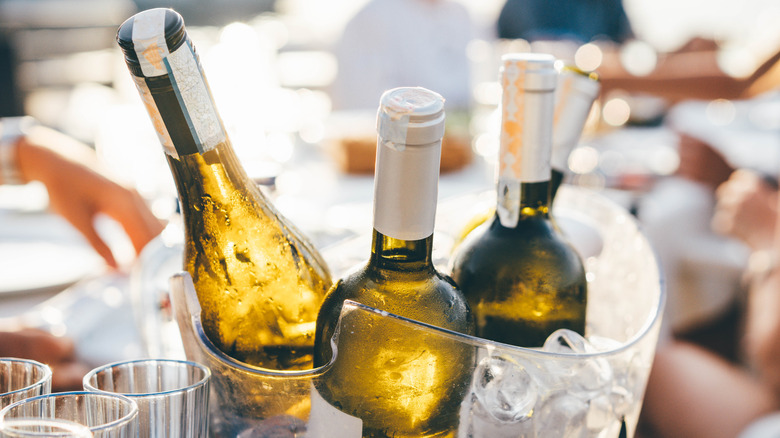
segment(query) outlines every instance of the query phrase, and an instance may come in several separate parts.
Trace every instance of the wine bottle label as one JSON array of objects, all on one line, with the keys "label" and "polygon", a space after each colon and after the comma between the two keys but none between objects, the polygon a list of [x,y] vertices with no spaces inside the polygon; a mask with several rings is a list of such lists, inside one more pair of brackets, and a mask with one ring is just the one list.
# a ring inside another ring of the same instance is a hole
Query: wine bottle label
[{"label": "wine bottle label", "polygon": [[147,11],[146,13],[135,16],[133,23],[133,45],[142,71],[145,77],[154,77],[168,74],[163,61],[168,54],[168,50],[165,38],[165,9],[160,8]]},{"label": "wine bottle label", "polygon": [[498,196],[496,212],[500,222],[504,226],[508,228],[513,228],[517,226],[520,216],[521,194],[521,183],[516,179],[507,179],[501,178],[498,182],[497,190]]},{"label": "wine bottle label", "polygon": [[181,102],[185,117],[188,121],[189,127],[201,153],[207,152],[226,140],[226,135],[222,128],[219,117],[214,106],[212,99],[196,58],[189,43],[184,45],[168,57],[171,81]]},{"label": "wine bottle label", "polygon": [[319,393],[316,388],[312,386],[311,391],[311,410],[307,430],[307,436],[323,438],[362,438],[362,419],[347,414],[339,410],[327,402]]},{"label": "wine bottle label", "polygon": [[422,240],[433,234],[438,192],[438,181],[441,149],[440,142],[426,145],[403,145],[388,141],[380,137],[378,141],[374,194],[374,228],[385,236],[403,240]]},{"label": "wine bottle label", "polygon": [[[183,44],[173,52],[169,54],[165,40],[165,9],[158,9],[145,14],[138,14],[133,23],[133,44],[145,77],[168,75],[182,113],[198,151],[203,154],[222,142],[226,141],[226,136],[197,58],[190,43]],[[143,98],[161,142],[169,154],[176,155],[173,143],[154,100]],[[140,86],[138,80],[136,83],[142,96],[146,93],[150,95],[147,85]]]}]

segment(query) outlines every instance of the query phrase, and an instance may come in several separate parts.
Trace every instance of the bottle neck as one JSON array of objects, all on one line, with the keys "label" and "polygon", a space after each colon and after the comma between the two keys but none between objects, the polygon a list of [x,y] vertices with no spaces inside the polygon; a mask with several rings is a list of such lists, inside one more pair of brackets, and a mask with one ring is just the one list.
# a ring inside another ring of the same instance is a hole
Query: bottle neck
[{"label": "bottle neck", "polygon": [[534,217],[544,219],[549,217],[550,181],[528,182],[511,181],[498,184],[498,200],[496,214],[502,226],[506,228],[514,228],[525,219]]},{"label": "bottle neck", "polygon": [[418,271],[433,268],[432,255],[432,250],[433,234],[423,239],[415,240],[407,240],[392,238],[381,233],[375,229],[372,238],[372,247],[369,265],[378,269],[400,271]]},{"label": "bottle neck", "polygon": [[560,187],[566,175],[564,170],[553,167],[551,170],[550,189],[549,188],[550,193],[549,200],[551,206],[554,201]]},{"label": "bottle neck", "polygon": [[433,234],[438,193],[438,182],[441,147],[441,140],[421,145],[397,144],[378,137],[374,184],[373,228],[383,235],[403,241],[416,241],[425,239]]},{"label": "bottle neck", "polygon": [[529,92],[521,89],[505,89],[502,105],[502,125],[498,166],[497,208],[496,213],[501,225],[507,228],[515,228],[522,218],[531,216],[548,218],[551,174],[550,159],[552,142],[553,98],[553,90]]},{"label": "bottle neck", "polygon": [[374,184],[374,226],[371,265],[379,268],[401,270],[418,270],[432,268],[432,246],[438,190],[438,183],[441,148],[441,137],[432,143],[418,144],[401,144],[392,142],[380,136],[377,143],[377,154]]},{"label": "bottle neck", "polygon": [[[236,190],[254,189],[255,184],[248,184],[249,179],[244,169],[229,142],[224,142],[208,152],[202,154],[198,152],[190,154],[174,156],[166,154],[176,183],[179,194],[197,191],[205,193],[221,193],[228,195]],[[262,193],[258,188],[257,193],[262,198]]]},{"label": "bottle neck", "polygon": [[552,145],[551,166],[554,172],[565,173],[568,168],[568,160],[571,153],[579,142],[593,104],[600,91],[600,82],[595,74],[587,73],[574,68],[566,68],[560,73],[555,95],[554,123]]},{"label": "bottle neck", "polygon": [[[226,131],[220,118],[210,89],[193,46],[187,41],[165,57],[164,62],[167,74],[145,77],[132,75],[139,93],[150,116],[159,139],[166,153],[174,157],[196,153],[203,154],[223,144],[229,144]],[[227,149],[232,153],[232,147],[222,148]]]}]

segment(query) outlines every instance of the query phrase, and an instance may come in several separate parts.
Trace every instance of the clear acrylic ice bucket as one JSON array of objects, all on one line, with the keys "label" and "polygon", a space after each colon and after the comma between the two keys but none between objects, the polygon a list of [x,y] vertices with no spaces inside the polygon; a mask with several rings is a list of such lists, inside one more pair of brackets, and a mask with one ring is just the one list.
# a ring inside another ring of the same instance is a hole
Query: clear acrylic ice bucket
[{"label": "clear acrylic ice bucket", "polygon": [[[659,334],[665,298],[662,277],[656,258],[647,240],[630,214],[598,193],[583,189],[565,186],[560,190],[553,210],[556,218],[583,255],[589,284],[587,326],[585,339],[565,331],[555,333],[544,350],[514,347],[433,327],[351,302],[345,304],[334,342],[338,344],[374,322],[391,325],[409,339],[437,345],[455,343],[475,353],[466,366],[471,367],[471,382],[463,392],[457,411],[439,413],[457,420],[458,426],[448,436],[461,438],[474,437],[633,437]],[[179,273],[171,278],[172,299],[187,358],[208,366],[212,372],[211,426],[213,436],[250,437],[277,436],[326,438],[360,438],[363,419],[344,416],[321,399],[315,387],[330,377],[339,364],[338,354],[329,365],[314,370],[281,372],[265,370],[235,361],[216,349],[206,337],[200,324],[200,310],[189,274]],[[421,391],[418,397],[431,397]]]}]

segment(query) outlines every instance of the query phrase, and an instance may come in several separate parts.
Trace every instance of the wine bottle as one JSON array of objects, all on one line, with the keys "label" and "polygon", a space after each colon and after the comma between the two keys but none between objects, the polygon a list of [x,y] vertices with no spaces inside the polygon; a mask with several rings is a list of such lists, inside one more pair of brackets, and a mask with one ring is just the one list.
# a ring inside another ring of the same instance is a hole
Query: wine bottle
[{"label": "wine bottle", "polygon": [[565,65],[560,69],[558,83],[556,91],[556,100],[553,127],[551,165],[551,177],[550,190],[552,203],[566,174],[569,156],[580,140],[586,122],[594,102],[600,91],[600,82],[597,74],[593,72],[586,72],[570,65]]},{"label": "wine bottle", "polygon": [[[432,261],[432,250],[441,148],[445,119],[442,96],[423,88],[397,88],[382,94],[377,118],[378,141],[375,171],[373,232],[371,253],[368,262],[337,281],[326,296],[318,318],[315,348],[315,365],[328,364],[332,354],[330,343],[335,331],[344,301],[349,300],[421,322],[467,334],[474,334],[474,322],[466,300],[450,279],[437,271]],[[385,322],[353,326],[339,336],[337,356],[332,367],[316,387],[321,397],[347,414],[362,419],[364,437],[426,437],[453,436],[457,429],[459,407],[467,391],[473,368],[473,347],[446,339],[425,339],[413,335],[390,317]]]},{"label": "wine bottle", "polygon": [[[559,70],[558,83],[556,87],[553,126],[551,165],[550,198],[551,207],[560,186],[565,178],[568,167],[568,159],[573,149],[577,146],[592,106],[600,91],[600,82],[595,72],[586,72],[573,66],[565,65]],[[453,249],[459,245],[472,231],[489,220],[495,213],[495,209],[491,208],[472,216],[456,235],[456,240]]]},{"label": "wine bottle", "polygon": [[486,224],[470,233],[456,250],[451,261],[452,276],[465,295],[475,316],[478,337],[525,347],[541,347],[550,333],[562,327],[584,333],[587,290],[584,268],[578,254],[558,233],[549,216],[550,159],[554,98],[557,74],[553,67],[554,57],[542,54],[512,54],[502,58],[501,84],[503,88],[496,212]]},{"label": "wine bottle", "polygon": [[247,175],[233,149],[217,110],[197,54],[185,28],[182,17],[173,10],[158,8],[140,12],[123,23],[118,31],[117,40],[124,53],[126,63],[161,142],[178,191],[184,225],[184,269],[191,274],[202,310],[202,322],[206,335],[215,346],[233,358],[246,363],[270,369],[303,369],[311,367],[317,313],[331,281],[327,267],[315,249],[294,226],[281,216]]}]

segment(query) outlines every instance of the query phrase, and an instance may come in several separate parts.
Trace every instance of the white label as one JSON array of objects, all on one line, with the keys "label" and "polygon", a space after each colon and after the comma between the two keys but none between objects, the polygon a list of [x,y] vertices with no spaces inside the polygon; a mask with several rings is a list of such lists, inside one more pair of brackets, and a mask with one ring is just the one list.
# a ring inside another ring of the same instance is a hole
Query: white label
[{"label": "white label", "polygon": [[194,138],[201,153],[211,150],[218,144],[225,141],[226,135],[223,130],[217,113],[207,87],[204,81],[194,54],[189,44],[184,44],[172,54],[166,58],[165,62],[170,71],[169,76],[178,96]]},{"label": "white label", "polygon": [[321,438],[362,438],[362,419],[347,414],[337,409],[323,399],[314,386],[311,387],[311,411],[307,428],[307,436]]},{"label": "white label", "polygon": [[441,150],[440,143],[418,146],[405,145],[403,149],[384,141],[380,138],[377,148],[377,167],[375,175],[374,198],[374,228],[385,236],[402,240],[421,240],[433,235],[438,191],[438,182]]},{"label": "white label", "polygon": [[500,222],[504,227],[513,228],[517,226],[520,216],[521,192],[520,188],[522,184],[516,179],[507,179],[501,178],[498,182],[497,190],[498,196],[498,205],[496,210]]},{"label": "white label", "polygon": [[149,77],[161,76],[168,73],[163,63],[163,59],[168,55],[167,45],[165,39],[165,9],[153,9],[141,14],[136,15],[133,22],[132,38],[135,51],[144,76]]}]

